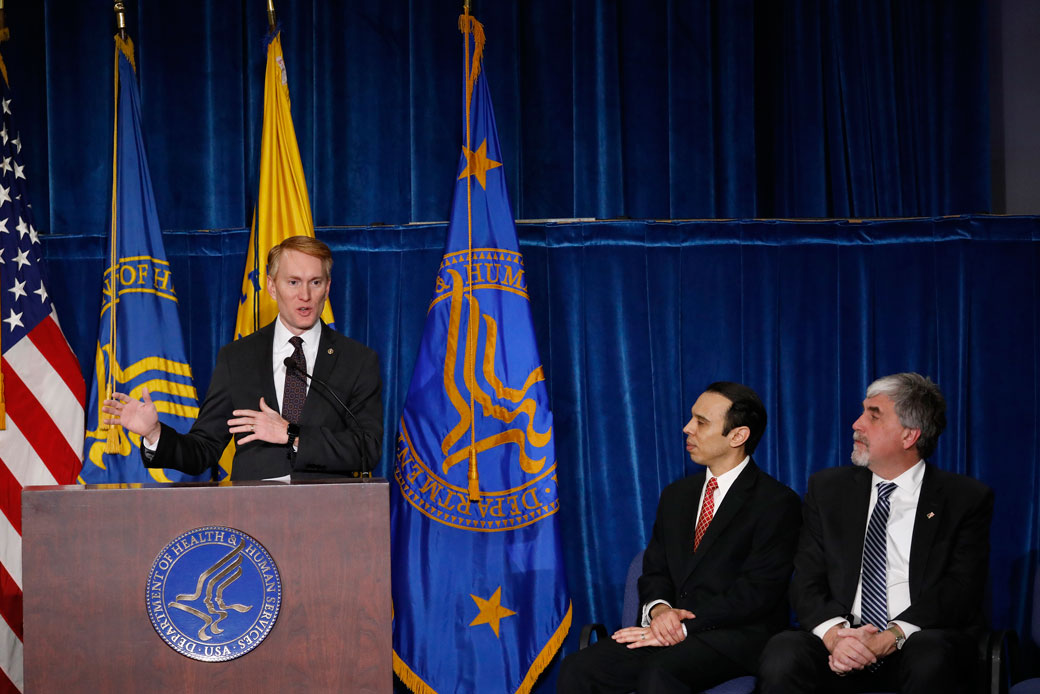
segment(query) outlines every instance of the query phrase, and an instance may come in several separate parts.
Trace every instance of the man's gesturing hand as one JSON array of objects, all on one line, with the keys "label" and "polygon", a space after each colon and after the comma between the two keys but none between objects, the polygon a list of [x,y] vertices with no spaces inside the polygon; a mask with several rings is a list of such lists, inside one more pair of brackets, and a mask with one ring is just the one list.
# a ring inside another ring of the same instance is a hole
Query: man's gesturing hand
[{"label": "man's gesturing hand", "polygon": [[107,399],[103,403],[102,412],[113,416],[103,419],[104,423],[108,425],[120,425],[130,432],[143,436],[150,445],[158,438],[161,429],[156,408],[152,401],[147,387],[142,387],[142,400],[136,400],[125,394],[116,391]]}]

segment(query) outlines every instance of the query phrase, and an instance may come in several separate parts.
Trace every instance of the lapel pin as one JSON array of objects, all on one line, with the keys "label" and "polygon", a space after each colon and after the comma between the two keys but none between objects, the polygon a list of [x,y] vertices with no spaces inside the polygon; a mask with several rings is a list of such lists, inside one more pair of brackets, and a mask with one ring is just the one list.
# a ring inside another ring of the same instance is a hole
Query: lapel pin
[{"label": "lapel pin", "polygon": [[327,351],[328,354],[331,355],[334,353],[334,349],[330,347]]},{"label": "lapel pin", "polygon": [[929,519],[933,518],[935,515],[935,513],[933,512],[929,512],[926,517]]}]

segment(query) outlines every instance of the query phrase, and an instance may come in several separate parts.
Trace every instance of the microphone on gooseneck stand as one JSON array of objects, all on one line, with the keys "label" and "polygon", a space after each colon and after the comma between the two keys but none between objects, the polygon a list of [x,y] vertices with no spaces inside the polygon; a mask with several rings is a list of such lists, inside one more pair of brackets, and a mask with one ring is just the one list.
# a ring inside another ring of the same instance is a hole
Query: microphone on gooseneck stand
[{"label": "microphone on gooseneck stand", "polygon": [[[301,375],[312,382],[321,385],[335,400],[350,417],[354,424],[356,430],[360,433],[362,438],[360,443],[361,461],[361,471],[360,476],[365,477],[367,470],[367,450],[364,444],[364,432],[354,414],[341,398],[339,397],[331,386],[323,380],[308,373],[299,367],[292,357],[287,357],[282,361],[287,369]],[[346,425],[346,420],[340,411],[340,416]]]}]

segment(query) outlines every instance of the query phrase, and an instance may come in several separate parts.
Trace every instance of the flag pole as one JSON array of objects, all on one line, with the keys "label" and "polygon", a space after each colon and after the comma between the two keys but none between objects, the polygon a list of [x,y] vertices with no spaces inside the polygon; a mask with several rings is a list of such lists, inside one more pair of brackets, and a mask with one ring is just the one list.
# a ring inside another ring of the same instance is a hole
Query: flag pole
[{"label": "flag pole", "polygon": [[[0,369],[0,430],[6,430],[6,410],[4,394],[4,382],[3,371]],[[6,25],[4,6],[4,0],[0,0],[0,43],[10,38],[10,32]],[[6,68],[3,63],[1,56],[0,58],[0,66],[3,72],[3,78],[6,82]],[[3,269],[0,269],[1,274]]]},{"label": "flag pole", "polygon": [[[470,34],[472,30],[470,19],[471,0],[464,0],[463,15],[460,24],[464,38],[464,87],[466,96],[465,101],[465,123],[464,148],[466,152],[468,170],[472,151],[470,109],[472,94],[470,55]],[[479,501],[480,497],[475,432],[475,405],[474,400],[475,374],[466,373],[466,377],[469,382],[469,399],[470,441],[468,467],[468,489],[470,501]],[[468,239],[467,280],[463,285],[468,287],[469,322],[471,326],[480,318],[473,315],[473,287],[472,196],[472,171],[466,171]],[[467,332],[465,365],[476,370],[474,333],[472,326]]]},{"label": "flag pole", "polygon": [[[260,296],[263,289],[260,283],[261,269],[259,230],[259,207],[255,204],[251,237],[253,245],[253,270],[256,280],[253,285],[253,322],[252,331],[255,332],[260,329]],[[273,0],[266,0],[267,13],[269,29],[268,41],[273,41],[277,27],[276,13]]]},{"label": "flag pole", "polygon": [[[109,358],[106,379],[105,397],[112,397],[116,384],[116,371],[118,367],[117,352],[117,308],[119,292],[117,221],[118,217],[117,202],[118,178],[119,88],[119,53],[125,47],[129,49],[129,59],[133,61],[132,44],[129,44],[126,32],[125,3],[121,0],[116,0],[113,5],[118,33],[115,38],[113,121],[113,151],[110,244],[109,286],[110,290],[109,323]],[[113,454],[120,452],[120,425],[107,425],[100,423],[100,430],[107,430],[104,453]]]}]

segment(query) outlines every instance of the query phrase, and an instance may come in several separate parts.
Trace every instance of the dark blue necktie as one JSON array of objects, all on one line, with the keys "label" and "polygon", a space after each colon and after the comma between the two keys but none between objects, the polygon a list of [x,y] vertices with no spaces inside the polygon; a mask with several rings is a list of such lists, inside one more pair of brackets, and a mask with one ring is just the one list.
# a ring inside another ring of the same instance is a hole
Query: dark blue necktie
[{"label": "dark blue necktie", "polygon": [[890,497],[897,485],[890,482],[877,483],[878,495],[877,501],[869,520],[863,550],[861,577],[861,620],[863,624],[872,624],[880,630],[887,628],[888,622],[887,583],[887,526],[890,513]]}]

